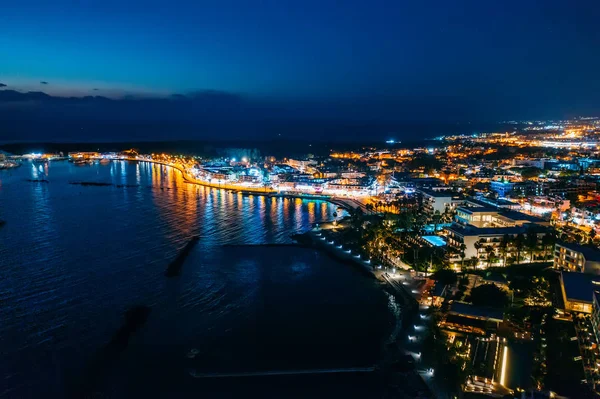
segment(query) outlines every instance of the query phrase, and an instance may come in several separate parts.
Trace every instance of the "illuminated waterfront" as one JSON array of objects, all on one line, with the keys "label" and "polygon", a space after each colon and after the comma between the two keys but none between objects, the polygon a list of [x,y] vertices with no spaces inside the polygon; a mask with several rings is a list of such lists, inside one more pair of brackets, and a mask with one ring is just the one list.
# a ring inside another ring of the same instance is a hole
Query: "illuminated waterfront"
[{"label": "illuminated waterfront", "polygon": [[[77,166],[63,161],[44,164],[24,163],[21,168],[0,173],[0,208],[7,223],[0,232],[0,296],[7,322],[0,326],[3,380],[0,384],[0,396],[15,397],[63,396],[65,387],[82,373],[96,353],[120,326],[124,310],[139,303],[153,308],[148,323],[133,341],[121,361],[105,372],[106,388],[117,397],[132,393],[129,387],[158,392],[192,384],[200,392],[244,389],[244,383],[236,388],[189,379],[191,370],[232,372],[292,367],[369,366],[378,360],[380,344],[391,324],[385,293],[355,270],[308,249],[286,247],[238,246],[242,244],[291,243],[290,235],[330,218],[336,208],[328,202],[246,195],[185,183],[179,171],[156,164],[119,161],[106,165]],[[166,280],[163,272],[178,250],[195,233],[202,238],[185,263],[181,277]],[[116,186],[90,187],[68,184],[73,181],[111,182]],[[273,381],[272,393],[297,380]],[[369,382],[360,380],[358,386],[348,381],[344,383],[359,390]],[[25,179],[47,179],[48,183],[29,182]]]}]

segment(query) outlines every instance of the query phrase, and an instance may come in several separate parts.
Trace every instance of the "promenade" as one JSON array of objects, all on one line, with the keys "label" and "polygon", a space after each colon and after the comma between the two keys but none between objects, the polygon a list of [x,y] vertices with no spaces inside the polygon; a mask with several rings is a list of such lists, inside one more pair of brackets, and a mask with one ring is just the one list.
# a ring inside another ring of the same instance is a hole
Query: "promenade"
[{"label": "promenade", "polygon": [[149,159],[129,158],[120,158],[113,161],[120,161],[145,162],[159,164],[173,168],[181,172],[183,179],[189,183],[218,189],[229,190],[237,192],[249,194],[292,198],[311,199],[317,199],[326,201],[346,209],[360,209],[366,214],[374,213],[366,209],[365,203],[353,198],[346,198],[333,196],[325,194],[317,196],[307,193],[305,194],[296,192],[292,193],[281,192],[267,186],[257,187],[227,183],[213,183],[197,179],[189,173],[183,165],[168,163]]}]

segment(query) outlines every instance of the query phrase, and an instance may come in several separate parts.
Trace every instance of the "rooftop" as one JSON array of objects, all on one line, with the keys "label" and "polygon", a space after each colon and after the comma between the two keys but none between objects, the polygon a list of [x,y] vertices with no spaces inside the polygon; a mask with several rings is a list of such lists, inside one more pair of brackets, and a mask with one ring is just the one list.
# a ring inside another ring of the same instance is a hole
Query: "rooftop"
[{"label": "rooftop", "polygon": [[509,210],[511,211],[504,211],[500,214],[503,216],[516,221],[527,221],[533,223],[540,223],[545,222],[545,220],[541,218],[531,215],[527,214],[517,211]]},{"label": "rooftop", "polygon": [[600,288],[600,278],[599,276],[575,272],[568,272],[564,271],[560,273],[565,293],[567,299],[591,303],[593,293]]},{"label": "rooftop", "polygon": [[469,207],[461,206],[456,209],[461,211],[462,212],[471,214],[474,213],[497,213],[500,211],[496,208],[491,206],[481,206]]},{"label": "rooftop", "polygon": [[432,190],[428,189],[420,188],[417,191],[430,196],[440,198],[453,197],[457,195],[455,192],[448,190]]},{"label": "rooftop", "polygon": [[562,242],[557,244],[570,250],[582,253],[586,260],[587,261],[600,261],[600,251],[596,249],[581,245],[573,243],[568,243]]},{"label": "rooftop", "polygon": [[542,228],[535,228],[532,226],[525,226],[503,227],[485,227],[481,228],[469,225],[470,226],[465,226],[453,225],[446,229],[462,236],[498,235],[502,235],[506,234],[511,235],[515,235],[520,233],[525,234],[530,228],[537,232],[542,232],[545,230]]},{"label": "rooftop", "polygon": [[488,319],[494,321],[503,321],[503,311],[501,310],[490,308],[476,306],[468,303],[458,302],[454,301],[450,308],[449,313],[457,314],[459,315],[481,319]]}]

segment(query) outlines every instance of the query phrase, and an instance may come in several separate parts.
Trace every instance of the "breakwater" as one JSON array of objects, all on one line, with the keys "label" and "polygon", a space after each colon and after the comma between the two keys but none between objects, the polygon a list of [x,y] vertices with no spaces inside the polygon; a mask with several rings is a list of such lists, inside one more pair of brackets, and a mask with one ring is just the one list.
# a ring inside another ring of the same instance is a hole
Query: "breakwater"
[{"label": "breakwater", "polygon": [[99,350],[95,357],[93,358],[81,379],[77,383],[68,396],[74,398],[91,397],[105,382],[114,366],[119,360],[120,356],[128,346],[131,336],[145,325],[152,308],[142,305],[132,307],[125,312],[123,324],[115,333],[107,344]]},{"label": "breakwater", "polygon": [[165,273],[165,277],[174,277],[179,275],[184,262],[187,257],[195,245],[196,245],[200,238],[199,236],[193,236],[190,240],[180,251],[176,257],[169,265]]}]

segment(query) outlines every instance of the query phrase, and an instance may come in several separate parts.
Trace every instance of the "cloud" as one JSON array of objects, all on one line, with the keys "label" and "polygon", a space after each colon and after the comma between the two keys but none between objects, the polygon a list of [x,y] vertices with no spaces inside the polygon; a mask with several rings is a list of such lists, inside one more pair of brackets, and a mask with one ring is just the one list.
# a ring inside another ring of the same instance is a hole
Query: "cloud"
[{"label": "cloud", "polygon": [[40,81],[40,84],[44,85],[48,85],[49,83],[46,81]]},{"label": "cloud", "polygon": [[3,87],[7,87],[7,85],[3,83],[0,83],[0,88]]},{"label": "cloud", "polygon": [[76,113],[69,114],[70,118],[95,120],[107,118],[117,120],[141,120],[152,121],[161,120],[190,122],[194,121],[219,120],[226,120],[230,117],[241,117],[247,114],[247,108],[253,106],[250,101],[236,94],[226,92],[207,90],[196,91],[183,95],[176,95],[169,97],[143,97],[129,94],[117,99],[99,96],[69,97],[59,97],[47,94],[40,91],[32,92],[20,92],[13,90],[0,90],[0,106],[4,107],[27,103],[29,109],[33,103],[37,111],[35,118],[46,117],[58,118],[62,113],[77,109]]}]

